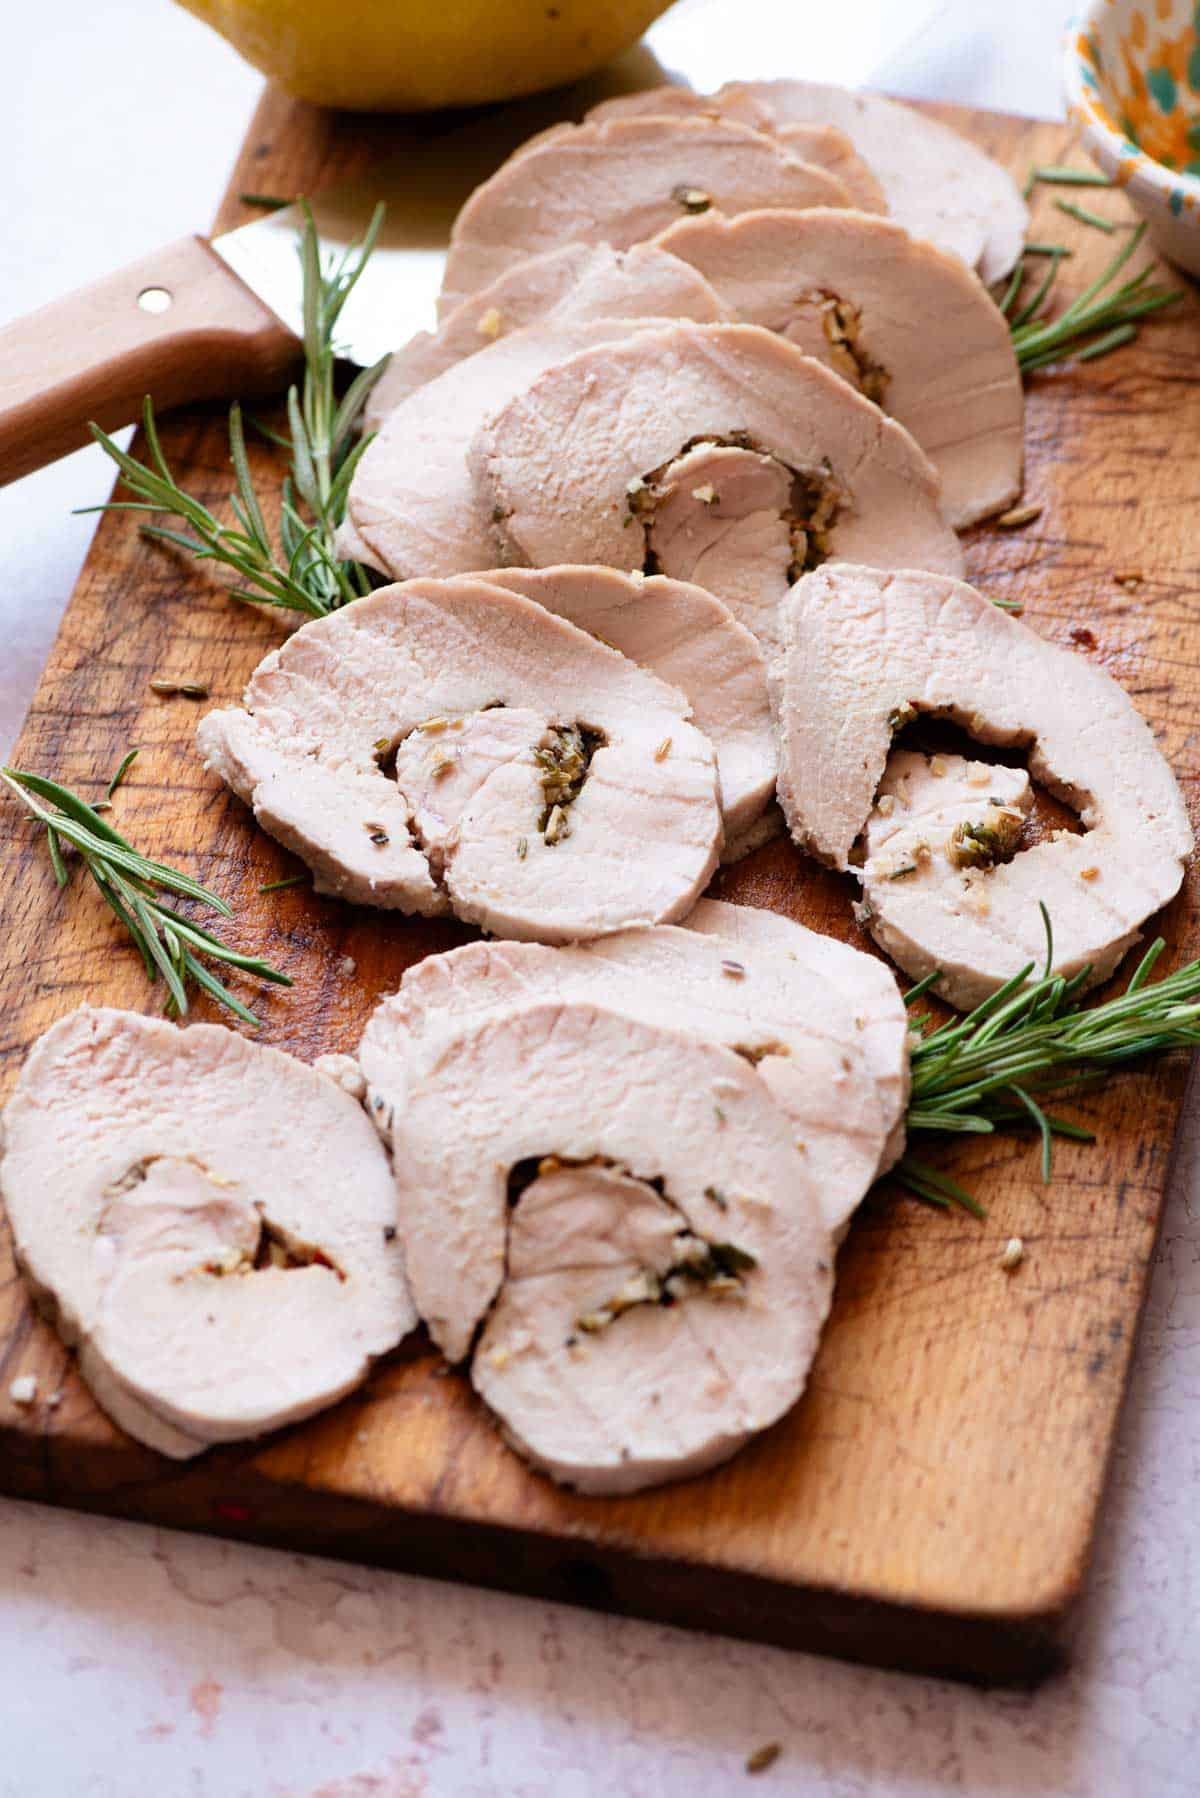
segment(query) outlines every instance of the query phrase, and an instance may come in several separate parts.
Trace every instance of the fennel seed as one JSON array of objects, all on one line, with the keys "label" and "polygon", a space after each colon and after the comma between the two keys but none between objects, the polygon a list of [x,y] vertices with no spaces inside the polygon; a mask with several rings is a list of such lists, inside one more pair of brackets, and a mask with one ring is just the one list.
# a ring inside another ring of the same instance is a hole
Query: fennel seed
[{"label": "fennel seed", "polygon": [[203,699],[209,696],[209,688],[206,684],[190,679],[172,680],[165,677],[155,677],[148,682],[151,690],[163,696],[180,696],[193,699]]},{"label": "fennel seed", "polygon": [[756,1775],[766,1771],[778,1760],[782,1752],[781,1744],[775,1740],[763,1745],[748,1756],[745,1765],[746,1772],[751,1775]]},{"label": "fennel seed", "polygon": [[1030,503],[1007,510],[995,519],[996,527],[1003,529],[1016,529],[1033,522],[1041,516],[1044,509],[1042,503]]},{"label": "fennel seed", "polygon": [[656,763],[661,763],[666,759],[670,752],[672,745],[672,738],[669,736],[662,740],[654,752],[654,759]]}]

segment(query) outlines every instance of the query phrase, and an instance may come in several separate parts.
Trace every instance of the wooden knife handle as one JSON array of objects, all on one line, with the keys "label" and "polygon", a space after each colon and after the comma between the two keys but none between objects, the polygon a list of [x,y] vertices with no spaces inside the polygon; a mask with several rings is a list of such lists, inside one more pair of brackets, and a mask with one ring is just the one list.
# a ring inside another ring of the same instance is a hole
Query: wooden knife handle
[{"label": "wooden knife handle", "polygon": [[187,402],[281,387],[300,353],[300,344],[200,236],[189,236],[109,277],[0,330],[0,485],[17,478],[88,442],[89,420],[110,431],[137,420],[147,393],[159,410]]}]

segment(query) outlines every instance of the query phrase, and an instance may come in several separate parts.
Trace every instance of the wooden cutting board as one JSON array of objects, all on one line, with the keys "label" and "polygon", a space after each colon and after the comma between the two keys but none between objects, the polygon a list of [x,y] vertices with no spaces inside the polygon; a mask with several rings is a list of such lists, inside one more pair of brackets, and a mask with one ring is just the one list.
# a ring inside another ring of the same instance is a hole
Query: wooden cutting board
[{"label": "wooden cutting board", "polygon": [[[5,1236],[0,1245],[0,1488],[26,1497],[457,1578],[899,1666],[986,1680],[1030,1681],[1054,1665],[1081,1584],[1147,1276],[1187,1069],[1180,1058],[1106,1084],[1077,1108],[1099,1141],[1058,1147],[1053,1186],[1043,1189],[1030,1140],[975,1141],[940,1158],[988,1203],[988,1221],[930,1211],[886,1186],[867,1201],[841,1254],[835,1309],[803,1404],[726,1467],[701,1479],[621,1501],[577,1499],[529,1473],[501,1441],[463,1378],[414,1340],[333,1412],[261,1443],[172,1464],[126,1439],[97,1411],[55,1335],[34,1315]],[[202,572],[141,541],[132,514],[103,518],[13,758],[18,766],[54,775],[95,798],[129,745],[141,751],[112,816],[139,847],[198,875],[237,906],[227,937],[293,973],[295,989],[261,995],[262,1038],[304,1056],[353,1047],[370,1008],[410,963],[471,933],[323,902],[301,887],[262,897],[258,888],[298,867],[201,768],[191,746],[198,706],[149,691],[152,676],[191,676],[228,704],[281,630],[277,620],[231,601]],[[1035,629],[1108,667],[1153,721],[1195,814],[1199,691],[1200,310],[1194,292],[1131,347],[1068,374],[1037,377],[1029,391],[1027,493],[1044,511],[1023,531],[978,530],[969,544],[970,576],[991,593],[1021,600]],[[0,893],[0,1072],[6,1093],[29,1043],[80,1001],[155,1009],[138,963],[90,888],[56,892],[41,837],[6,808]],[[253,123],[218,223],[242,223],[239,190],[291,194],[352,176],[396,143],[399,126],[320,113],[268,92]],[[722,897],[777,908],[856,943],[848,886],[777,843],[717,881]],[[163,425],[166,452],[192,491],[218,505],[230,487],[223,417],[197,409]],[[1069,154],[1066,127],[932,108],[1016,171]],[[1074,245],[1064,285],[1077,292],[1122,241],[1067,221],[1039,188],[1032,236]],[[1174,963],[1200,953],[1194,876],[1161,922]],[[1014,1275],[998,1267],[1008,1236],[1024,1238],[1027,1258]],[[37,1378],[37,1404],[17,1407],[8,1386],[23,1373]],[[1124,222],[1122,196],[1088,193],[1089,204]],[[265,491],[277,487],[271,451],[254,451]]]}]

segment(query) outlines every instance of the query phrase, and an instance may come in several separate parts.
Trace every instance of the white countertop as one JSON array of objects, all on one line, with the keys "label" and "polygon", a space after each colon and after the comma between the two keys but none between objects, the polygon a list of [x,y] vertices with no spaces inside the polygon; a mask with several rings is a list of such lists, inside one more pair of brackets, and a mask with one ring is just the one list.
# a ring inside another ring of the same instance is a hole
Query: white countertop
[{"label": "white countertop", "polygon": [[[0,1501],[0,1798],[243,1798],[721,1798],[744,1787],[746,1754],[774,1740],[781,1758],[748,1789],[818,1798],[957,1793],[1075,1798],[1172,1798],[1197,1791],[1200,1693],[1200,1123],[1194,1106],[1181,1146],[1071,1671],[1032,1695],[990,1694],[493,1594]],[[6,8],[0,320],[17,314],[211,218],[259,84],[226,46],[165,0],[58,0],[54,6]],[[721,12],[771,26],[779,41],[771,72],[870,82],[896,92],[1051,115],[1058,111],[1057,42],[1067,0],[977,0],[969,9],[939,0],[845,0],[828,11],[800,0],[685,0],[652,40],[668,64],[679,32],[711,33]],[[85,550],[91,523],[68,512],[106,497],[107,464],[90,450],[0,493],[5,579],[0,599],[0,749],[11,741]],[[714,79],[736,72],[714,40]]]}]

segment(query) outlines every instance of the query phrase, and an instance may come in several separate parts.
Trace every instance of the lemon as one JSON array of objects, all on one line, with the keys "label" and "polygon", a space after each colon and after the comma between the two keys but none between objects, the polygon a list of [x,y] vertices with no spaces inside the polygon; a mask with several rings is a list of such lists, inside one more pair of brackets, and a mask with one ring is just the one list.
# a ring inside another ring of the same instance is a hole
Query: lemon
[{"label": "lemon", "polygon": [[671,0],[414,0],[181,0],[187,8],[223,35],[247,60],[296,97],[326,106],[368,110],[425,110],[512,98],[580,78],[630,46]]}]

